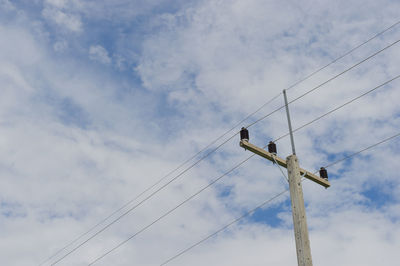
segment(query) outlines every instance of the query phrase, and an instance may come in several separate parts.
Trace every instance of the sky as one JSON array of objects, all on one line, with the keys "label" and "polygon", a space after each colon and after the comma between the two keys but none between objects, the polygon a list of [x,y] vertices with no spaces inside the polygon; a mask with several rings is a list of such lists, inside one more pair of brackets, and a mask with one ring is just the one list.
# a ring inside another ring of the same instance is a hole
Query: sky
[{"label": "sky", "polygon": [[[256,156],[235,168],[252,154],[239,146],[238,129],[249,124],[250,142],[261,147],[287,133],[288,127],[284,109],[269,114],[283,105],[282,90],[291,87],[287,92],[290,101],[316,88],[289,105],[293,128],[297,128],[331,110],[376,87],[381,87],[294,133],[296,151],[301,167],[312,172],[400,132],[400,83],[398,62],[400,57],[400,23],[339,60],[335,59],[399,21],[399,2],[389,0],[339,1],[185,0],[113,0],[0,0],[0,260],[2,265],[88,265],[217,179],[213,184],[94,264],[99,265],[159,265],[289,187],[277,165]],[[397,169],[400,158],[400,136],[327,168],[331,187],[326,189],[308,180],[302,181],[314,265],[398,265],[400,245],[400,181]],[[287,191],[253,213],[167,264],[182,266],[222,265],[293,265],[297,263],[289,195]],[[276,141],[279,156],[285,158],[291,153],[290,140],[286,137]],[[333,61],[331,65],[295,86],[291,85]],[[123,217],[89,240],[96,233],[124,212]],[[394,44],[361,64],[355,65],[390,44]],[[86,234],[94,226],[118,210],[111,218]],[[268,102],[265,106],[245,121],[238,123]]]}]

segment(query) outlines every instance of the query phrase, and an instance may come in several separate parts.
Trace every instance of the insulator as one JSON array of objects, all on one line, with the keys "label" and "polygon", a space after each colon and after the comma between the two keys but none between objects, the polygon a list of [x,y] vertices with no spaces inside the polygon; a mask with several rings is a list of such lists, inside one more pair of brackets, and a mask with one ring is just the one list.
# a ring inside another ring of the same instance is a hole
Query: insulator
[{"label": "insulator", "polygon": [[328,180],[328,175],[327,170],[323,167],[321,167],[319,171],[320,177],[325,179]]},{"label": "insulator", "polygon": [[249,141],[249,133],[247,129],[243,127],[242,128],[240,132],[240,136],[241,140],[244,140]]},{"label": "insulator", "polygon": [[271,153],[276,155],[277,154],[277,150],[276,145],[274,142],[270,141],[268,145],[268,151]]}]

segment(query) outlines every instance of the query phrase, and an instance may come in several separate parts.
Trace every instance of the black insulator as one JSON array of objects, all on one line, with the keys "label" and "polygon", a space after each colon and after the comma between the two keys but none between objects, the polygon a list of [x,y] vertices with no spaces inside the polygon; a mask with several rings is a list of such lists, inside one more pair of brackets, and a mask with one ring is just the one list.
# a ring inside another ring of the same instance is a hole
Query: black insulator
[{"label": "black insulator", "polygon": [[276,155],[277,154],[277,150],[276,145],[274,142],[270,141],[268,145],[268,151],[271,153]]},{"label": "black insulator", "polygon": [[319,171],[320,177],[323,178],[327,180],[328,179],[328,175],[327,170],[323,167],[321,167]]},{"label": "black insulator", "polygon": [[249,133],[247,129],[243,127],[242,128],[240,132],[240,136],[241,140],[244,140],[249,141]]}]

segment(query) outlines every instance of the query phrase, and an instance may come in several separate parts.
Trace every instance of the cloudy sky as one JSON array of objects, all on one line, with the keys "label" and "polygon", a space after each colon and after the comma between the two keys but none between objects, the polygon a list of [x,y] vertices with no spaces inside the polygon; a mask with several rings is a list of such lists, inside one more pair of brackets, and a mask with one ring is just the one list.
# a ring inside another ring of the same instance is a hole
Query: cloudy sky
[{"label": "cloudy sky", "polygon": [[[253,157],[227,175],[222,176],[252,154],[239,147],[237,131],[283,106],[283,90],[400,21],[400,2],[392,0],[325,1],[209,0],[14,0],[0,0],[0,265],[88,265],[221,176],[218,181],[156,223],[97,261],[94,265],[158,265],[286,189],[288,185],[278,168],[262,158]],[[400,136],[328,168],[332,188],[326,189],[306,179],[303,184],[311,246],[314,265],[398,265],[400,245],[400,181],[397,169],[400,159]],[[302,167],[314,172],[318,169],[400,132],[400,77],[295,133],[296,150]],[[294,129],[400,75],[400,23],[288,91],[289,101],[313,89],[317,89],[290,104]],[[172,261],[167,265],[231,265],[297,265],[289,193],[285,193],[249,216]],[[282,109],[250,126],[250,142],[261,146],[287,133],[286,115]],[[285,158],[291,153],[289,138],[277,140],[279,156]],[[320,85],[393,43],[391,46],[322,86]],[[279,96],[245,121],[238,123],[277,95]],[[123,217],[107,228],[102,229],[124,213]]]}]

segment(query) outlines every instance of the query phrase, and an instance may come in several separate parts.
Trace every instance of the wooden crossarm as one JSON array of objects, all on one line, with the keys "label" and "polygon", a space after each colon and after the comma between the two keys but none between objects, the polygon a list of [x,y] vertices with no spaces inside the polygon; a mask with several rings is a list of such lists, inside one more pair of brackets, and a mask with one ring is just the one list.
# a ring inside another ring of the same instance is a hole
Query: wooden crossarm
[{"label": "wooden crossarm", "polygon": [[[240,146],[256,154],[273,162],[277,162],[280,166],[287,168],[287,161],[267,151],[252,144],[245,140],[241,140],[240,142]],[[318,176],[304,169],[300,168],[300,174],[306,178],[319,184],[325,187],[326,188],[330,187],[330,185],[329,181]]]}]

